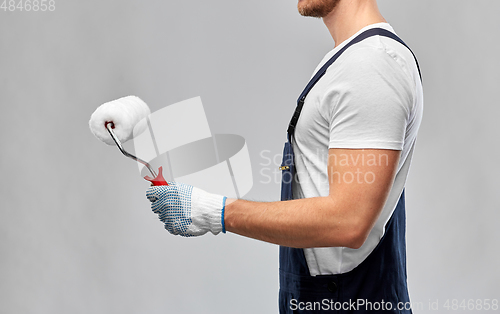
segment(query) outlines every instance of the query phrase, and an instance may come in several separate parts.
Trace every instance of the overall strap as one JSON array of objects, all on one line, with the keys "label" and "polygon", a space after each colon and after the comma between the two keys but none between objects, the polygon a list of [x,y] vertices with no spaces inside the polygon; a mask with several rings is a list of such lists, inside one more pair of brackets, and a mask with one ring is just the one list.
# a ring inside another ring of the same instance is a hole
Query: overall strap
[{"label": "overall strap", "polygon": [[351,46],[367,38],[378,35],[391,38],[397,41],[409,49],[415,59],[419,73],[421,79],[422,79],[419,65],[417,59],[415,55],[411,50],[398,36],[391,32],[385,29],[379,28],[374,28],[366,31],[360,34],[348,43],[326,62],[314,76],[309,82],[299,97],[297,101],[297,106],[295,111],[289,124],[288,131],[287,129],[289,141],[294,134],[295,128],[298,120],[305,101],[307,95],[313,87],[321,78],[325,74],[327,70],[340,56],[344,52]]}]

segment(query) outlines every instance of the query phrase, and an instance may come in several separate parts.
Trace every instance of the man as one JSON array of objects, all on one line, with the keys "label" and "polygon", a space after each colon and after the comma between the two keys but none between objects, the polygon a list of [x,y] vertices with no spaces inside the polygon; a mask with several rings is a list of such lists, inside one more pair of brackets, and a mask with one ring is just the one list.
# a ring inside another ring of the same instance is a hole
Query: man
[{"label": "man", "polygon": [[335,48],[327,54],[316,70],[316,80],[308,86],[301,96],[296,114],[288,131],[289,144],[284,152],[282,193],[287,201],[266,203],[227,199],[222,196],[210,194],[188,185],[173,183],[167,187],[152,187],[147,193],[154,210],[171,233],[186,236],[198,236],[210,231],[215,234],[226,231],[280,245],[280,313],[323,312],[369,312],[381,310],[396,313],[411,313],[406,281],[405,224],[404,187],[423,111],[423,95],[418,66],[411,51],[394,35],[394,31],[381,15],[375,0],[299,0],[298,8],[301,15],[322,18],[335,43]]}]

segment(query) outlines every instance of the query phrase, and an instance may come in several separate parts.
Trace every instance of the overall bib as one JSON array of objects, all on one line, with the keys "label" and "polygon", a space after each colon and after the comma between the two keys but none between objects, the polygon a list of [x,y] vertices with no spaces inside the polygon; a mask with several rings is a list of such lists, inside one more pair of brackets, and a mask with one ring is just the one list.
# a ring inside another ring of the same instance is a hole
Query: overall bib
[{"label": "overall bib", "polygon": [[[351,271],[342,274],[313,276],[310,275],[303,249],[280,247],[280,276],[279,309],[281,314],[290,313],[373,313],[381,311],[385,313],[413,313],[409,307],[409,297],[407,289],[405,230],[405,200],[403,191],[392,215],[386,226],[384,235],[377,246],[363,262]],[[281,201],[293,199],[292,183],[295,178],[294,154],[292,144],[296,124],[298,120],[306,97],[310,90],[324,74],[329,66],[350,46],[372,36],[378,35],[391,38],[408,47],[401,39],[391,32],[380,28],[374,28],[361,33],[332,57],[313,77],[299,97],[296,109],[288,128],[288,134],[283,153],[283,159],[281,167],[282,175]]]}]

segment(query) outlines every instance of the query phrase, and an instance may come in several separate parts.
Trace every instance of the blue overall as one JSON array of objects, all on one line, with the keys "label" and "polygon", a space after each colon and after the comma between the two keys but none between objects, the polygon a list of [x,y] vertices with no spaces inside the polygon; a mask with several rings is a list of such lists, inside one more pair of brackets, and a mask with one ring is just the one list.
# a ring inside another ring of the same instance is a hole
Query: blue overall
[{"label": "blue overall", "polygon": [[[405,231],[405,200],[403,191],[392,215],[386,226],[385,233],[377,246],[369,256],[359,265],[349,272],[335,275],[327,275],[311,276],[305,257],[303,249],[280,247],[280,276],[279,309],[281,314],[290,313],[373,313],[381,311],[385,313],[413,313],[409,307],[409,297],[407,287]],[[282,172],[282,182],[281,197],[282,201],[293,199],[292,190],[292,183],[295,179],[294,156],[293,149],[291,144],[297,122],[307,94],[314,85],[324,74],[329,66],[350,46],[366,38],[377,35],[388,37],[408,46],[394,34],[384,29],[374,28],[360,34],[331,58],[316,74],[311,80],[298,99],[297,107],[288,128],[288,140],[285,144],[281,168]]]}]

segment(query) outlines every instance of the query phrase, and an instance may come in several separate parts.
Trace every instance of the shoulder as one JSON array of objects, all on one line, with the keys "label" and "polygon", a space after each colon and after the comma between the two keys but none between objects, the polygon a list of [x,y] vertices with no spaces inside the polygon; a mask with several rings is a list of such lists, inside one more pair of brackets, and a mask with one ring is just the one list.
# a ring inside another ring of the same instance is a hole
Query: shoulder
[{"label": "shoulder", "polygon": [[391,49],[379,37],[375,36],[348,48],[326,72],[318,89],[319,103],[320,110],[325,117],[334,117],[344,112],[349,113],[365,111],[368,116],[375,112],[401,112],[403,116],[407,116],[411,110],[415,94],[415,83],[411,73],[395,59]]},{"label": "shoulder", "polygon": [[[378,36],[374,36],[352,46],[348,48],[326,72],[322,84],[324,95],[327,99],[329,95],[340,95],[348,93],[353,93],[359,96],[365,95],[372,98],[375,94],[391,94],[396,93],[402,96],[410,102],[415,92],[416,83],[414,74],[412,64],[408,64],[407,56],[402,53],[407,51],[412,56],[410,51],[405,47],[392,39]],[[394,47],[394,45],[401,45],[406,51]],[[393,42],[386,42],[386,39]]]},{"label": "shoulder", "polygon": [[410,50],[406,47],[393,39],[382,36],[373,36],[353,45],[346,50],[333,65],[330,70],[346,79],[352,78],[358,80],[361,78],[370,78],[374,80],[385,80],[398,81],[413,87],[418,73],[415,60]]}]

